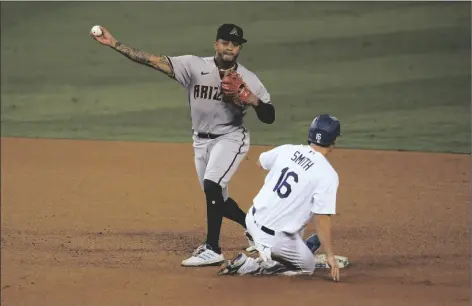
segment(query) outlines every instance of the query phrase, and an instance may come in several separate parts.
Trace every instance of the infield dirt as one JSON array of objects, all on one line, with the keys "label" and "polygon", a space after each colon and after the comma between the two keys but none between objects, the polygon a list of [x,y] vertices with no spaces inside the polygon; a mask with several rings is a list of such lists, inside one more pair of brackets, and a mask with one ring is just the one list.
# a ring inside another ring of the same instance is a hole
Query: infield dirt
[{"label": "infield dirt", "polygon": [[[341,283],[335,284],[329,281],[327,270],[317,270],[314,277],[305,280],[277,277],[216,277],[216,267],[184,268],[179,265],[204,238],[206,230],[204,198],[194,169],[192,145],[188,144],[171,144],[4,138],[2,142],[2,230],[1,237],[2,267],[1,272],[2,306],[49,305],[312,305],[321,301],[325,305],[469,305],[469,241],[470,155],[375,151],[341,150],[333,152],[330,159],[340,176],[338,214],[334,219],[334,238],[336,253],[349,257],[353,265],[341,271]],[[230,185],[230,193],[246,211],[262,183],[264,174],[254,165],[259,153],[270,147],[253,147]],[[223,226],[221,244],[228,259],[248,245],[241,228],[225,219]],[[314,230],[311,223],[307,232]]]}]

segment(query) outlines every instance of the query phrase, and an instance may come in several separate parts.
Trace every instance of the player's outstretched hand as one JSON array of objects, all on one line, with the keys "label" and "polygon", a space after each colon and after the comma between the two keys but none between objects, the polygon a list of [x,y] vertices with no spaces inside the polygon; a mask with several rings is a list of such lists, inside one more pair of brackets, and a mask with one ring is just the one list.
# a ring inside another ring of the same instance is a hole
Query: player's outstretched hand
[{"label": "player's outstretched hand", "polygon": [[102,26],[100,26],[101,32],[102,30],[102,35],[99,36],[95,36],[92,32],[92,30],[90,33],[91,37],[102,44],[108,46],[113,46],[116,44],[116,40],[107,29]]},{"label": "player's outstretched hand", "polygon": [[331,276],[333,281],[338,282],[339,280],[339,268],[338,264],[334,255],[332,255],[327,257],[327,262],[331,270]]}]

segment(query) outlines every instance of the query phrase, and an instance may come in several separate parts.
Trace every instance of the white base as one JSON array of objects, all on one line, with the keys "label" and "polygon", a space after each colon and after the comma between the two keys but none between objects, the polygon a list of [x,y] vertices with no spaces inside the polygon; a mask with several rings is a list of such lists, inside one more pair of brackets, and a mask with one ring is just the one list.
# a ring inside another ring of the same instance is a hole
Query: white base
[{"label": "white base", "polygon": [[[324,268],[328,269],[330,268],[327,262],[327,258],[326,254],[316,254],[315,257],[316,264],[316,268]],[[337,255],[335,255],[335,258],[338,264],[339,268],[343,268],[347,267],[350,263],[349,262],[348,257]]]}]

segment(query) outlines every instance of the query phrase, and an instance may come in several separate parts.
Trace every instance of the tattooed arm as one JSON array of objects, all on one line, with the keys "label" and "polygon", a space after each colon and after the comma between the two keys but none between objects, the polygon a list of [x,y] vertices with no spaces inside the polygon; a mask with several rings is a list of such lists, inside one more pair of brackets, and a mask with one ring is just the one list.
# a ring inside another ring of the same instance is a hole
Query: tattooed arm
[{"label": "tattooed arm", "polygon": [[140,64],[142,64],[158,70],[172,77],[174,73],[170,63],[166,56],[158,56],[127,46],[117,41],[110,47],[112,48],[125,56],[131,60]]},{"label": "tattooed arm", "polygon": [[171,77],[175,76],[174,75],[174,71],[172,65],[167,57],[163,56],[158,56],[145,52],[136,49],[125,45],[117,41],[105,27],[100,26],[103,35],[98,36],[94,36],[92,32],[90,32],[91,37],[95,40],[106,46],[108,46],[115,50],[119,52],[128,58],[133,61],[156,69],[166,74]]},{"label": "tattooed arm", "polygon": [[98,42],[115,50],[135,62],[155,69],[164,73],[171,78],[178,82],[186,88],[193,85],[194,74],[193,71],[199,66],[194,64],[200,62],[201,58],[192,55],[170,56],[157,56],[125,45],[116,40],[107,29],[102,26],[100,26],[103,35],[97,36],[90,32],[91,37]]}]

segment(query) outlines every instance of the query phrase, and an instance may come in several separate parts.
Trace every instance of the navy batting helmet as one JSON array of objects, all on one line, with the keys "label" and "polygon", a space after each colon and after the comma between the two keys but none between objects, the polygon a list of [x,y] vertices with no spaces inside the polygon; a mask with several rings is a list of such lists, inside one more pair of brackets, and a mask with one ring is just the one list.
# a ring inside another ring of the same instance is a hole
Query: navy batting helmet
[{"label": "navy batting helmet", "polygon": [[308,144],[314,143],[315,144],[323,147],[327,147],[334,143],[337,137],[341,135],[340,125],[340,121],[335,117],[328,114],[321,114],[314,119],[309,128],[308,137]]}]

